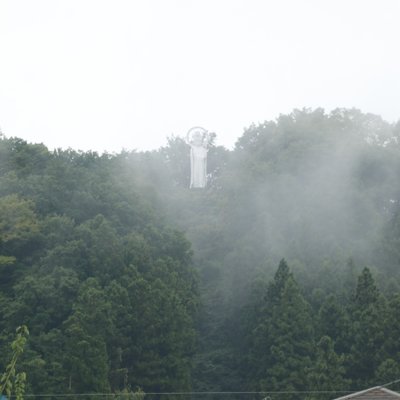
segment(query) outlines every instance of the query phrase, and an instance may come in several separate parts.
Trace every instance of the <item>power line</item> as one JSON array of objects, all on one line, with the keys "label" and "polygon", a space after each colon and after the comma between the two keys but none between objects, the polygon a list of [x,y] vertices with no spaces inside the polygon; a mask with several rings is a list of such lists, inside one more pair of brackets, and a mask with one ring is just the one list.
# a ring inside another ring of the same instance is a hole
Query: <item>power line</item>
[{"label": "power line", "polygon": [[[143,395],[149,396],[154,395],[189,395],[193,396],[200,395],[254,395],[258,394],[262,395],[275,394],[312,394],[349,393],[355,393],[352,391],[335,390],[323,391],[316,391],[311,390],[307,391],[255,391],[251,392],[229,391],[214,391],[192,392],[143,392]],[[91,396],[95,397],[116,396],[127,396],[141,393],[130,392],[128,393],[64,393],[53,394],[55,393],[37,394],[25,394],[24,397],[74,397]]]},{"label": "power line", "polygon": [[[143,392],[143,395],[150,396],[168,396],[166,395],[183,396],[220,395],[266,395],[289,394],[347,394],[357,393],[359,391],[349,390],[326,390],[322,391],[314,390],[307,390],[305,391],[212,391],[190,392]],[[39,397],[81,397],[85,396],[92,397],[97,397],[130,396],[141,393],[130,392],[128,393],[58,393],[30,394],[26,394],[23,396],[32,398]],[[398,379],[379,386],[380,387],[386,387],[396,383],[400,382],[400,379]]]},{"label": "power line", "polygon": [[400,382],[400,379],[397,379],[397,380],[387,383],[383,385],[381,385],[381,387],[385,387],[396,383]]}]

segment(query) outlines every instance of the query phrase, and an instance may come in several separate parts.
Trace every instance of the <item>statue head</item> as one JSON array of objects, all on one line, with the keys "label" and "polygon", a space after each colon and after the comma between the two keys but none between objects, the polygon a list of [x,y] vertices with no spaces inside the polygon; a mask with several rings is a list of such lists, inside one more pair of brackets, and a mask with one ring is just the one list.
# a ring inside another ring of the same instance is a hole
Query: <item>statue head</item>
[{"label": "statue head", "polygon": [[190,145],[207,147],[208,143],[208,132],[203,128],[199,127],[195,127],[191,129],[190,129],[187,134],[187,143]]},{"label": "statue head", "polygon": [[192,139],[192,143],[196,146],[202,146],[203,144],[203,135],[198,131],[197,131],[193,134]]}]

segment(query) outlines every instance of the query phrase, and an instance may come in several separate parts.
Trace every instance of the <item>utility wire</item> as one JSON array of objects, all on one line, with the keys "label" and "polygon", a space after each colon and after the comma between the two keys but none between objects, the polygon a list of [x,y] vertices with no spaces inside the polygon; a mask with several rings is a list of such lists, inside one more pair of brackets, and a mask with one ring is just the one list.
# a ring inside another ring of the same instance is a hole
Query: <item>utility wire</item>
[{"label": "utility wire", "polygon": [[400,382],[400,379],[397,379],[397,380],[387,383],[383,385],[381,385],[381,387],[385,387],[396,383]]},{"label": "utility wire", "polygon": [[[149,396],[154,395],[190,395],[194,396],[199,395],[252,395],[259,394],[263,395],[274,394],[319,394],[342,393],[353,393],[353,391],[334,390],[324,391],[311,391],[267,391],[245,392],[234,391],[194,392],[143,392],[143,395]],[[77,393],[51,394],[25,394],[24,397],[69,397],[94,396],[100,397],[109,396],[127,396],[137,394],[134,392],[127,393]],[[140,393],[136,393],[139,395]]]},{"label": "utility wire", "polygon": [[[254,395],[287,394],[333,394],[331,393],[348,394],[356,393],[359,391],[329,390],[321,391],[310,390],[306,391],[247,391],[249,392],[241,391],[213,391],[191,392],[144,392],[143,394],[147,396],[165,396],[170,395],[181,396],[219,395]],[[134,392],[127,393],[62,393],[54,394],[56,393],[34,394],[26,394],[23,396],[32,398],[39,397],[84,397],[82,396],[98,397],[129,396],[137,394]],[[400,382],[400,379],[395,380],[379,386],[380,387],[386,387],[396,383]]]}]

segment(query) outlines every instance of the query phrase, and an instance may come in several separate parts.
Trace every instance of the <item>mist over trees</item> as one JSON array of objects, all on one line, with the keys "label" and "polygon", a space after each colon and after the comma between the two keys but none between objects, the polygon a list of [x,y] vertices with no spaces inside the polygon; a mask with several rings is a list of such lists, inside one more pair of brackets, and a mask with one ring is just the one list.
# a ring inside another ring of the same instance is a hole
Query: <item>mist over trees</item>
[{"label": "mist over trees", "polygon": [[[27,324],[31,335],[21,363],[27,374],[27,393],[104,393],[141,388],[146,392],[229,391],[354,391],[400,378],[400,212],[400,124],[389,124],[378,116],[351,109],[337,109],[328,114],[321,109],[305,109],[247,128],[232,151],[212,143],[208,157],[209,184],[205,190],[189,190],[189,148],[182,138],[170,137],[166,146],[156,151],[103,154],[65,150],[50,151],[42,144],[29,144],[18,138],[0,137],[0,352],[6,355],[10,338],[18,325]],[[309,393],[305,398],[322,399],[340,396]]]}]

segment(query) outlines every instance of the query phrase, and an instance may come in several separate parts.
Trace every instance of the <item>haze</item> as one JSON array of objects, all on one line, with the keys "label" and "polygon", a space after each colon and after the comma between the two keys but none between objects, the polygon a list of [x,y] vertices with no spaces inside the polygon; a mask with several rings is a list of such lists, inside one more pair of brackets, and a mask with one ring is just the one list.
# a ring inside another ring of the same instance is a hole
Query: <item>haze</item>
[{"label": "haze", "polygon": [[363,111],[378,114],[391,123],[400,117],[400,58],[398,50],[400,2],[395,1],[337,1],[333,2],[307,1],[172,0],[168,1],[105,1],[3,0],[0,5],[0,127],[5,136],[17,136],[32,142],[42,142],[51,148],[69,148],[115,152],[123,148],[143,150],[158,148],[166,144],[166,137],[172,135],[183,136],[191,126],[200,125],[217,133],[217,144],[230,147],[250,124],[272,119],[295,108],[322,107],[328,111],[338,107],[357,107]]}]

